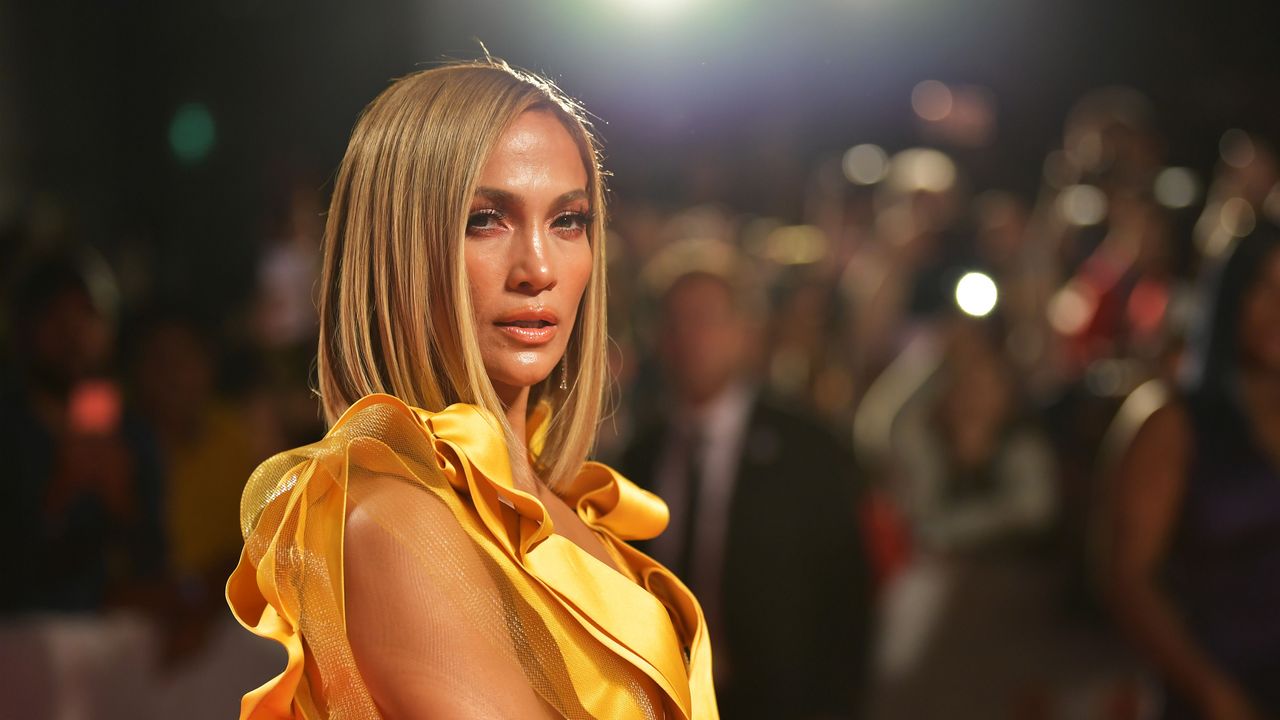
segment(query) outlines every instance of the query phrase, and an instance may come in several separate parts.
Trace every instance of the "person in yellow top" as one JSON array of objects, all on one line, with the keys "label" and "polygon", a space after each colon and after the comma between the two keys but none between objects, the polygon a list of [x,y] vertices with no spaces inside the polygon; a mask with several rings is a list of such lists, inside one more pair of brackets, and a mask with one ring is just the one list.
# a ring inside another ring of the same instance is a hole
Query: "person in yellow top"
[{"label": "person in yellow top", "polygon": [[252,473],[241,499],[243,554],[227,585],[227,601],[245,628],[284,644],[288,658],[284,672],[242,698],[241,720],[480,718],[717,718],[707,629],[696,599],[669,571],[626,543],[659,535],[667,523],[666,505],[605,466],[586,461],[599,419],[606,378],[604,202],[598,146],[578,106],[544,80],[489,59],[420,71],[395,82],[364,109],[337,175],[324,234],[317,388],[330,429],[320,442],[274,456]]}]

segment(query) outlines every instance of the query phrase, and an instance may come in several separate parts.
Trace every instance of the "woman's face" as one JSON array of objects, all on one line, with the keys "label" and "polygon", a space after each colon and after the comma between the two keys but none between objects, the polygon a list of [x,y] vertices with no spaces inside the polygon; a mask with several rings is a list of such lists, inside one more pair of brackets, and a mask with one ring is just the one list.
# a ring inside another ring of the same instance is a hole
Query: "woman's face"
[{"label": "woman's face", "polygon": [[1240,334],[1246,361],[1258,369],[1271,373],[1280,373],[1280,250],[1272,250],[1266,257],[1254,284],[1245,296],[1242,312]]},{"label": "woman's face", "polygon": [[591,213],[587,173],[578,146],[557,117],[550,112],[534,110],[521,114],[501,137],[483,167],[469,213],[466,230],[465,259],[483,364],[500,399],[509,404],[523,390],[547,378],[563,355],[574,326],[577,309],[592,270],[592,250],[588,237]]}]

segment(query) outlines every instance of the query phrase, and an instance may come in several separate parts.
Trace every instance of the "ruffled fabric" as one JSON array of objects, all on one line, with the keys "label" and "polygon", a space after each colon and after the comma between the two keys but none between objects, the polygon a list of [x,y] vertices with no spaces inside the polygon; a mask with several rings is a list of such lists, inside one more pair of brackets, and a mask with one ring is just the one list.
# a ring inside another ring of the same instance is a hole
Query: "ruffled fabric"
[{"label": "ruffled fabric", "polygon": [[[601,669],[619,660],[659,689],[666,715],[687,720],[718,718],[714,697],[709,640],[701,610],[691,593],[670,572],[623,541],[654,538],[667,526],[666,504],[601,463],[588,462],[560,495],[599,536],[630,578],[555,532],[550,514],[538,499],[516,488],[497,420],[475,405],[457,404],[435,413],[412,408],[390,395],[370,395],[349,408],[320,443],[280,455],[263,464],[247,484],[241,507],[245,550],[227,585],[227,601],[242,626],[284,645],[288,657],[284,672],[243,697],[241,719],[378,717],[346,646],[342,588],[343,532],[349,504],[348,481],[353,466],[416,479],[430,492],[453,493],[474,511],[458,512],[458,520],[477,541],[496,546],[497,567],[523,594],[544,615],[566,626],[551,634],[558,638],[584,637],[565,652],[569,688],[554,690],[577,695],[571,705],[596,718],[649,717],[615,686],[618,676]],[[531,417],[529,446],[535,455],[541,448],[548,418],[545,405]],[[323,645],[326,655],[318,672],[309,650]],[[323,674],[323,692],[312,692],[309,683]],[[333,617],[319,624],[307,614]],[[341,638],[316,638],[317,634],[341,634]]]}]

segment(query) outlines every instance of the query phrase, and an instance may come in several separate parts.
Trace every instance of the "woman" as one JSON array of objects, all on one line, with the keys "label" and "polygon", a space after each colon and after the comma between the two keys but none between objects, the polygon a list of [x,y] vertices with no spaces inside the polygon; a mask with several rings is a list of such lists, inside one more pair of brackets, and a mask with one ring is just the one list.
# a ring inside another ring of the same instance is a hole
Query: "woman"
[{"label": "woman", "polygon": [[1280,230],[1266,225],[1237,243],[1230,256],[1209,275],[1205,323],[1190,340],[1191,379],[1180,398],[1154,412],[1138,431],[1119,465],[1109,525],[1111,545],[1106,560],[1110,593],[1120,620],[1165,680],[1170,691],[1164,717],[1245,718],[1280,717],[1280,507]]},{"label": "woman", "polygon": [[602,465],[584,461],[595,432],[606,377],[603,196],[597,146],[576,106],[544,81],[490,60],[443,66],[400,79],[362,113],[339,171],[325,229],[318,368],[320,396],[331,428],[323,441],[271,458],[251,476],[241,505],[245,550],[226,590],[232,608],[245,627],[285,644],[289,663],[281,675],[244,697],[240,718],[716,718],[707,632],[696,599],[668,571],[623,541],[654,537],[667,523],[664,504]]}]

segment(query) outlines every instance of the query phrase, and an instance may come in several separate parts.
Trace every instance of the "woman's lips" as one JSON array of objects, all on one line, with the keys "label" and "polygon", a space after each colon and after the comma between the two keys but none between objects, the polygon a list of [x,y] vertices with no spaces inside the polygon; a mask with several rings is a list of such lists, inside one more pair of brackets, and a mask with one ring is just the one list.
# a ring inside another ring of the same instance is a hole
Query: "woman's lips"
[{"label": "woman's lips", "polygon": [[546,320],[538,319],[518,319],[516,320],[501,321],[494,323],[498,328],[512,338],[524,344],[534,346],[546,344],[554,338],[557,331],[557,325]]}]

